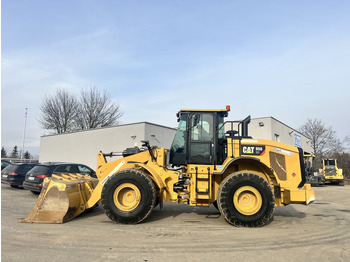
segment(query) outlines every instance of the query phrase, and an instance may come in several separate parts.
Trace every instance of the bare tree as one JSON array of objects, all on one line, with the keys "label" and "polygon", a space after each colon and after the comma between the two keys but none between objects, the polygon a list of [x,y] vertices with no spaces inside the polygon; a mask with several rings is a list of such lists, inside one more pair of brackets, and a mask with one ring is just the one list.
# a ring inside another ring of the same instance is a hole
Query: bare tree
[{"label": "bare tree", "polygon": [[343,143],[343,144],[345,148],[345,152],[346,150],[349,154],[350,152],[350,137],[349,135],[345,137]]},{"label": "bare tree", "polygon": [[47,95],[43,100],[41,106],[40,104],[41,115],[38,120],[43,129],[52,130],[56,133],[63,133],[75,130],[75,121],[78,109],[78,105],[77,100],[74,96],[70,95],[66,90],[61,89],[57,89],[56,93],[52,96]]},{"label": "bare tree", "polygon": [[92,87],[88,90],[82,90],[79,103],[79,112],[76,118],[76,124],[78,128],[82,130],[115,125],[119,124],[118,119],[124,114],[120,110],[120,105],[111,101],[110,96],[106,91],[100,92],[96,87]]},{"label": "bare tree", "polygon": [[316,157],[319,161],[323,157],[329,156],[335,152],[340,152],[342,149],[342,145],[340,141],[336,136],[336,132],[332,130],[332,126],[327,128],[321,120],[317,119],[310,119],[308,118],[306,123],[299,128],[299,131],[311,139],[312,154],[316,155]]}]

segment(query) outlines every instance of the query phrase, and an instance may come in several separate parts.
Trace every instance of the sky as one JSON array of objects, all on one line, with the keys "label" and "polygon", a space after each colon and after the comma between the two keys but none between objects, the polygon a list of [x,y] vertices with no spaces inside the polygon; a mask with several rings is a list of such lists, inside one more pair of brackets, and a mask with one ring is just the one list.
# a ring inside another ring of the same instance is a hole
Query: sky
[{"label": "sky", "polygon": [[300,1],[247,1],[225,0],[218,1],[200,0],[157,1],[87,0],[1,0],[1,145],[10,153],[16,144],[21,150],[24,135],[25,108],[28,108],[24,149],[35,155],[39,155],[40,137],[49,133],[38,124],[40,113],[39,107],[45,95],[54,94],[59,87],[74,95],[79,95],[80,91],[94,86],[109,93],[114,102],[119,103],[124,115],[119,121],[123,124],[146,121],[166,126],[177,127],[176,114],[180,108],[205,108],[220,109],[230,105],[231,109],[228,120],[240,120],[251,114],[252,118],[272,116],[296,130],[309,119],[317,118],[337,132],[340,141],[350,134],[350,7],[350,1]]}]

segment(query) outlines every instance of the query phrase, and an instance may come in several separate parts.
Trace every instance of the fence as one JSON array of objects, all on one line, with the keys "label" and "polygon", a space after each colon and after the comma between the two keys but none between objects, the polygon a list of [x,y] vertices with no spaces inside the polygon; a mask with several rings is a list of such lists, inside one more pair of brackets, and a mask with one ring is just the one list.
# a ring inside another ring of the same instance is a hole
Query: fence
[{"label": "fence", "polygon": [[1,158],[1,160],[6,160],[12,163],[39,163],[39,160],[37,159],[26,159],[10,158]]}]

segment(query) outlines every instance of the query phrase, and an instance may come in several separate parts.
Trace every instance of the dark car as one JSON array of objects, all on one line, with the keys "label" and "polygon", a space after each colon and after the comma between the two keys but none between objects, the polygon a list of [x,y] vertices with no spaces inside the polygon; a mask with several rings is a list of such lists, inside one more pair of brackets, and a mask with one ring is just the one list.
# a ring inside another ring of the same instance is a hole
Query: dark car
[{"label": "dark car", "polygon": [[6,167],[11,164],[9,161],[5,160],[1,160],[1,170],[2,170]]},{"label": "dark car", "polygon": [[23,186],[22,185],[25,179],[26,173],[34,167],[38,163],[13,163],[5,167],[1,172],[1,182],[4,183],[8,184],[13,187]]},{"label": "dark car", "polygon": [[24,188],[33,192],[36,193],[41,191],[43,185],[43,181],[46,177],[50,177],[54,174],[69,173],[73,173],[86,174],[96,178],[96,172],[86,165],[74,163],[55,163],[49,162],[51,163],[45,163],[37,165],[27,173],[23,185]]}]

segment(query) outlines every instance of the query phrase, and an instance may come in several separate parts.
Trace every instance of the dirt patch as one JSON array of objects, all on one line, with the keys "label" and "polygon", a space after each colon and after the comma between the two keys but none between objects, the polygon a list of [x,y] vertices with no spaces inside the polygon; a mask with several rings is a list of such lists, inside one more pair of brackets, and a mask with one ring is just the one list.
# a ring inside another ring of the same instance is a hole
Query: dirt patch
[{"label": "dirt patch", "polygon": [[16,222],[27,216],[34,205],[37,197],[28,191],[13,188],[2,184],[1,200],[2,250],[2,257],[3,261],[43,261],[191,261],[210,261],[214,260],[229,261],[347,261],[350,256],[350,205],[350,186],[326,186],[314,188],[317,194],[315,203],[308,206],[294,205],[276,208],[273,221],[263,228],[239,228],[229,225],[214,207],[202,208],[166,203],[161,211],[158,207],[154,209],[150,217],[142,223],[137,225],[120,225],[113,222],[107,217],[99,207],[90,212],[63,224],[23,224]]}]

